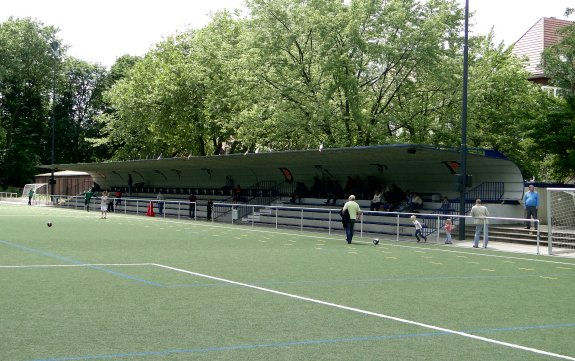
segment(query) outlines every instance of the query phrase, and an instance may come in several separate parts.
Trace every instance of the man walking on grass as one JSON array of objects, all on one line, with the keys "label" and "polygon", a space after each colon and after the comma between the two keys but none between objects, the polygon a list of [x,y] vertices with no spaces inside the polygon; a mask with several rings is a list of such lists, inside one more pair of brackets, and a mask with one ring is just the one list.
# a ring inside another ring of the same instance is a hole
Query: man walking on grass
[{"label": "man walking on grass", "polygon": [[359,205],[355,201],[355,195],[350,195],[342,210],[342,212],[348,211],[350,218],[347,224],[346,229],[346,240],[349,245],[352,241],[354,230],[355,221],[361,218],[361,210]]}]

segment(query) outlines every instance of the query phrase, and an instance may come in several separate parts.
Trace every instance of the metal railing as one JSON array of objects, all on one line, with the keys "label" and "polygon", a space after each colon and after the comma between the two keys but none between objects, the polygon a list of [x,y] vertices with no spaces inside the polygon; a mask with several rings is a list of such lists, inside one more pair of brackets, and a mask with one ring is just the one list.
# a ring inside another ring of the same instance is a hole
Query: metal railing
[{"label": "metal railing", "polygon": [[0,199],[9,199],[18,198],[18,193],[12,192],[0,192]]},{"label": "metal railing", "polygon": [[[277,205],[262,205],[222,202],[214,202],[210,222],[272,227],[277,229],[282,228],[327,232],[329,234],[344,234],[344,229],[341,225],[340,208],[283,206]],[[356,223],[356,233],[361,237],[379,237],[387,235],[398,241],[413,238],[414,226],[409,218],[414,213],[394,212],[364,211]],[[424,226],[424,233],[429,239],[439,243],[444,232],[442,231],[445,219],[451,218],[455,226],[454,234],[458,232],[456,224],[460,218],[472,219],[472,217],[453,214],[433,213],[416,213],[418,218]],[[168,218],[189,218],[190,205],[195,205],[194,220],[205,219],[207,213],[205,200],[201,200],[195,204],[187,201],[179,200],[164,200],[164,211],[161,217]],[[156,217],[160,216],[157,212],[157,200],[150,198],[133,198],[128,197],[119,199],[121,203],[114,205],[114,213],[141,215],[146,215],[150,206],[154,209]],[[96,211],[100,211],[101,197],[93,197],[87,207],[83,196],[53,196],[51,200],[46,198],[45,205],[49,206]],[[528,220],[520,218],[486,217],[493,226],[505,225],[517,229],[523,228]],[[538,220],[533,220],[536,231],[536,242],[538,255],[540,244],[540,225]],[[116,198],[110,197],[116,204]],[[248,214],[241,218],[240,214]]]}]

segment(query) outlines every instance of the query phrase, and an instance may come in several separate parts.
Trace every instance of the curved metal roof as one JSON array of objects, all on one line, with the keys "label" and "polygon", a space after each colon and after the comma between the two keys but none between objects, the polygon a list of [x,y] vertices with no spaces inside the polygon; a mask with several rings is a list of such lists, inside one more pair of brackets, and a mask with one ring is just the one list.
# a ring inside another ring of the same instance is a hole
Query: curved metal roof
[{"label": "curved metal roof", "polygon": [[[361,177],[365,181],[366,176],[375,176],[379,182],[387,184],[395,183],[402,188],[424,193],[439,193],[454,197],[458,195],[455,184],[455,176],[460,156],[458,150],[411,144],[399,144],[364,147],[340,148],[317,150],[306,150],[209,156],[126,161],[116,161],[97,163],[57,164],[58,170],[66,170],[87,172],[104,188],[115,186],[126,186],[128,174],[132,174],[135,183],[141,182],[150,187],[172,187],[176,188],[209,187],[217,187],[223,185],[228,175],[245,188],[262,181],[268,181],[280,183],[286,180],[285,175],[291,175],[294,181],[304,182],[308,187],[312,184],[314,176],[331,177],[344,185],[348,175]],[[470,149],[468,156],[468,173],[473,176],[473,184],[477,185],[483,182],[505,182],[505,199],[520,199],[523,191],[523,178],[517,166],[502,154],[492,150]]]}]

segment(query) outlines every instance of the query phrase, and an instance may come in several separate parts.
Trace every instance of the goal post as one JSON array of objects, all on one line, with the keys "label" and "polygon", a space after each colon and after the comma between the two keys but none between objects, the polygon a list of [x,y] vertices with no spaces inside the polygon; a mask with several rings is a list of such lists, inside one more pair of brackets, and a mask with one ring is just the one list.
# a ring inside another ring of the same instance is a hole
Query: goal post
[{"label": "goal post", "polygon": [[548,246],[549,254],[553,254],[575,252],[575,188],[547,188],[547,208]]},{"label": "goal post", "polygon": [[23,187],[21,199],[27,203],[30,190],[34,191],[34,195],[32,200],[35,204],[42,200],[46,200],[48,190],[47,183],[34,183],[30,184],[27,184]]}]

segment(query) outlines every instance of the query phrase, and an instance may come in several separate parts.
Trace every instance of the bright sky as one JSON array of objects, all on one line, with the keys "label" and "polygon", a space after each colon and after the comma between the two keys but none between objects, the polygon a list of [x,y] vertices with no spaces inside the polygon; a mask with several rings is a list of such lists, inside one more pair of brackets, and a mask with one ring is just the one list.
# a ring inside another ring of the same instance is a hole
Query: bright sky
[{"label": "bright sky", "polygon": [[[67,54],[83,60],[109,66],[113,64],[117,58],[125,54],[136,55],[143,55],[156,43],[171,35],[190,27],[201,28],[209,22],[209,13],[221,9],[243,8],[244,0],[104,0],[94,1],[72,0],[4,0],[0,8],[0,23],[11,17],[30,17],[40,21],[47,25],[53,25],[60,29],[59,35],[70,48]],[[486,34],[493,25],[497,42],[503,41],[507,46],[521,37],[540,17],[553,17],[565,19],[563,15],[567,7],[575,7],[573,0],[469,0],[470,11],[475,12],[473,33]],[[463,6],[466,0],[458,0]],[[571,16],[571,20],[575,20],[575,16]]]}]

